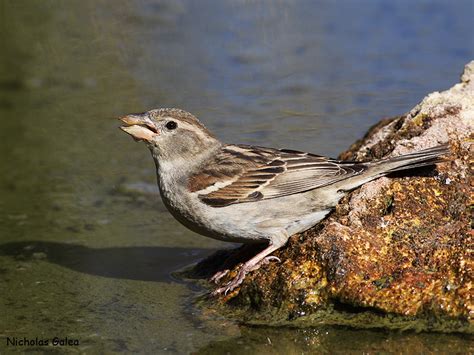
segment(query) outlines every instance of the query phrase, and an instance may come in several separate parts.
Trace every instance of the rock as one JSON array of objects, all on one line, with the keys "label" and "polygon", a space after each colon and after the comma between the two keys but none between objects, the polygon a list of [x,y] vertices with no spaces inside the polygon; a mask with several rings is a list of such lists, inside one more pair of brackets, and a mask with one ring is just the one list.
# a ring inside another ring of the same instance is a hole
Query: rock
[{"label": "rock", "polygon": [[[447,161],[439,164],[434,168],[423,168],[382,178],[364,185],[341,200],[334,212],[322,222],[308,231],[292,237],[286,247],[274,253],[282,262],[268,264],[249,274],[239,289],[218,300],[210,299],[204,302],[206,308],[256,324],[306,326],[322,324],[334,324],[370,327],[467,332],[473,332],[474,305],[473,298],[474,259],[472,253],[474,246],[471,225],[472,184],[469,164],[472,157],[472,146],[474,119],[474,60],[466,66],[460,83],[445,92],[433,92],[407,114],[382,121],[371,128],[365,136],[340,155],[341,159],[367,160],[403,154],[449,142],[452,154]],[[223,262],[224,252],[195,266],[194,273],[204,275],[217,270],[202,271]],[[239,267],[235,267],[223,283],[236,274]]]}]

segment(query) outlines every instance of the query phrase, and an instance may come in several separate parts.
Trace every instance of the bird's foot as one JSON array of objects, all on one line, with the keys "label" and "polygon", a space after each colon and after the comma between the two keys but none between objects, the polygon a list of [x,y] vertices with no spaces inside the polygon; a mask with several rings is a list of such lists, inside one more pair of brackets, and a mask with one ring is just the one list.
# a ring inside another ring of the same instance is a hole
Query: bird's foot
[{"label": "bird's foot", "polygon": [[235,277],[229,282],[223,286],[213,291],[212,294],[214,296],[221,294],[227,295],[229,292],[233,290],[242,283],[245,278],[245,277],[248,272],[245,267],[245,265],[243,265],[241,269],[239,271],[236,277]]},{"label": "bird's foot", "polygon": [[270,255],[262,259],[258,266],[259,267],[263,264],[267,264],[271,261],[275,261],[279,263],[281,263],[281,259],[275,256]]},{"label": "bird's foot", "polygon": [[231,271],[228,269],[224,269],[226,270],[219,271],[212,276],[209,280],[211,282],[216,284],[226,275]]},{"label": "bird's foot", "polygon": [[[242,283],[246,276],[248,272],[254,271],[260,268],[263,264],[267,264],[271,261],[282,262],[279,258],[275,256],[267,256],[260,260],[259,262],[255,263],[251,260],[244,264],[239,271],[236,277],[235,277],[229,282],[225,285],[213,291],[211,295],[216,296],[222,293],[226,295],[233,290]],[[225,270],[215,274],[211,279],[212,280],[218,275],[217,282],[224,276],[229,272],[229,270]],[[217,274],[223,273],[221,276]]]}]

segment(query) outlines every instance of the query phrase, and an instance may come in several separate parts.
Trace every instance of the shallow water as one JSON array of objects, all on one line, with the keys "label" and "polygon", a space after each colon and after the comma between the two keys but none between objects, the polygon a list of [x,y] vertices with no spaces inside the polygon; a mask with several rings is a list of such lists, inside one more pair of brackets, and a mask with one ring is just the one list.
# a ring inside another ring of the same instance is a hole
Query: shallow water
[{"label": "shallow water", "polygon": [[[404,113],[415,105],[426,93],[447,88],[457,81],[464,64],[474,58],[474,41],[471,21],[474,16],[473,1],[322,2],[174,1],[6,1],[1,1],[0,109],[2,121],[0,140],[0,353],[27,349],[21,346],[6,346],[6,338],[51,339],[55,337],[77,339],[81,345],[66,347],[73,352],[233,352],[366,352],[468,352],[470,344],[465,336],[361,331],[327,327],[307,330],[249,328],[224,319],[201,316],[192,301],[203,289],[173,277],[173,272],[229,245],[195,235],[174,221],[158,198],[153,163],[146,149],[118,130],[115,116],[156,107],[181,107],[194,113],[224,141],[292,148],[334,156],[347,147],[382,117]],[[29,349],[45,350],[39,345]]]}]

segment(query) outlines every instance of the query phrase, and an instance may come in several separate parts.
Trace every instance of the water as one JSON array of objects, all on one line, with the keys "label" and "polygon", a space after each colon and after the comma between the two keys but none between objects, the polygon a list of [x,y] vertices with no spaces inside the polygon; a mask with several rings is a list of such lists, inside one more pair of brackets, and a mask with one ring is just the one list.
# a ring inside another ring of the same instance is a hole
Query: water
[{"label": "water", "polygon": [[203,317],[191,302],[203,290],[173,277],[173,272],[229,245],[195,235],[174,221],[157,197],[153,164],[147,150],[119,131],[115,116],[157,107],[180,107],[193,112],[224,141],[299,149],[334,156],[347,147],[382,117],[400,114],[412,108],[426,93],[450,87],[458,78],[464,64],[474,58],[474,39],[472,35],[473,1],[407,1],[271,2],[231,1],[1,1],[0,6],[0,109],[1,115],[0,148],[0,353],[26,348],[6,346],[6,338],[77,338],[81,344],[67,349],[80,352],[239,352],[254,351],[269,353],[284,349],[288,352],[467,352],[470,344],[462,335],[395,333],[326,328],[303,331],[244,327],[218,317]]}]

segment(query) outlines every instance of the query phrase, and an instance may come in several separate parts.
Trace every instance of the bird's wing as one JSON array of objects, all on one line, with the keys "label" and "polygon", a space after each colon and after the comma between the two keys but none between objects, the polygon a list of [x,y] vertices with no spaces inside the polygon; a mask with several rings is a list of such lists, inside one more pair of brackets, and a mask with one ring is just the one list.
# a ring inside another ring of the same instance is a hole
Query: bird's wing
[{"label": "bird's wing", "polygon": [[368,169],[366,164],[351,162],[342,162],[321,156],[290,150],[281,150],[259,147],[240,145],[226,145],[218,153],[211,162],[190,178],[188,186],[192,192],[196,192],[203,203],[213,207],[222,207],[232,204],[250,202],[281,197],[304,192],[340,181],[359,174]]}]

